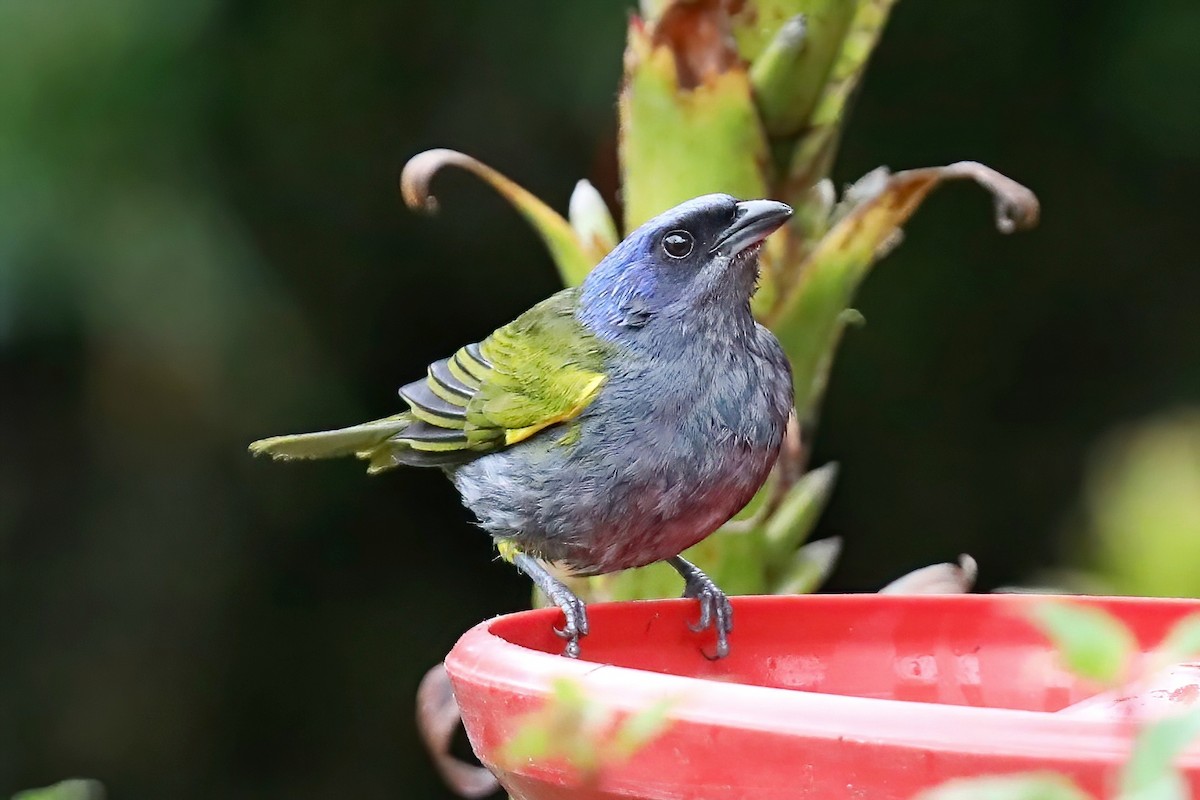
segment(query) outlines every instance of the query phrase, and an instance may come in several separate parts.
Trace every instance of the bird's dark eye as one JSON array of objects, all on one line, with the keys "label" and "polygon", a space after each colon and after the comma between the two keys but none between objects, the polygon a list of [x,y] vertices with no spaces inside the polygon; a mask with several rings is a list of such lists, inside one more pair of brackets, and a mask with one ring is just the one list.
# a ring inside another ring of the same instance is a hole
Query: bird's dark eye
[{"label": "bird's dark eye", "polygon": [[662,241],[663,248],[668,255],[673,258],[680,259],[687,257],[692,251],[694,244],[694,237],[686,231],[682,230],[676,230],[665,235]]}]

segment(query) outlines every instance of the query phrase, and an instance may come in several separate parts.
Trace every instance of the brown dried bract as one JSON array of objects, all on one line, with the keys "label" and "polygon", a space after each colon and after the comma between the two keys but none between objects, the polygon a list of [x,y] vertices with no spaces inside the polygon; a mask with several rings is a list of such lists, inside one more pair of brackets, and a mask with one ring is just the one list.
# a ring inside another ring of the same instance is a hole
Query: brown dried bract
[{"label": "brown dried bract", "polygon": [[417,723],[418,729],[439,773],[450,788],[464,798],[482,798],[499,789],[499,782],[488,770],[460,760],[450,752],[451,743],[461,721],[460,711],[444,666],[440,664],[429,671],[422,680],[417,693]]},{"label": "brown dried bract", "polygon": [[894,205],[903,207],[920,201],[929,190],[944,180],[969,179],[986,189],[993,195],[996,227],[1003,234],[1034,227],[1039,220],[1040,208],[1036,195],[1026,187],[991,168],[977,162],[963,161],[938,168],[927,168],[904,171],[893,175],[887,190],[896,194]]},{"label": "brown dried bract", "polygon": [[714,80],[719,75],[741,65],[741,61],[732,33],[731,15],[740,3],[735,0],[676,0],[664,10],[653,31],[653,42],[656,46],[665,45],[674,54],[679,84],[682,89],[691,89]]},{"label": "brown dried bract", "polygon": [[495,175],[494,171],[477,160],[457,151],[439,148],[425,151],[410,159],[403,169],[400,182],[402,196],[405,202],[410,208],[423,210],[431,213],[437,210],[437,201],[430,191],[430,184],[434,175],[444,167],[450,165],[457,166],[474,173],[487,180]]}]

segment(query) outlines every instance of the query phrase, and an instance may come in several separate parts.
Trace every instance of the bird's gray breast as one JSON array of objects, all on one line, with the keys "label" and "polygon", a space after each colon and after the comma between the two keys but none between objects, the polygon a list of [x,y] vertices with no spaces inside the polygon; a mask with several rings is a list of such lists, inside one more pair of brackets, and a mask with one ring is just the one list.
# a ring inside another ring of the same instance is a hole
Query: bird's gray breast
[{"label": "bird's gray breast", "polygon": [[598,574],[650,563],[674,556],[712,532],[746,504],[765,479],[777,455],[792,402],[790,372],[785,358],[771,335],[759,327],[752,340],[739,347],[715,347],[698,342],[669,358],[613,358],[603,390],[577,420],[547,430],[516,446],[484,456],[453,471],[453,479],[467,506],[493,536],[513,539],[522,549],[549,560],[560,561],[583,574]]}]

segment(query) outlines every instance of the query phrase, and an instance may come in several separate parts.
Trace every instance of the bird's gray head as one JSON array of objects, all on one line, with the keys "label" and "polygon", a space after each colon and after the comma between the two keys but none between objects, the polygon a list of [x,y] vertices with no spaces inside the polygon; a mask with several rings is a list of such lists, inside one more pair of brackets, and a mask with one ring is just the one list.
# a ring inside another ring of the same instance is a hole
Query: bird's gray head
[{"label": "bird's gray head", "polygon": [[633,332],[666,326],[689,328],[700,317],[749,319],[749,302],[758,278],[758,255],[762,240],[791,217],[792,209],[783,203],[767,200],[739,201],[727,194],[713,194],[694,198],[655,217],[630,234],[600,262],[583,283],[579,316],[586,325],[605,338],[621,338]]}]

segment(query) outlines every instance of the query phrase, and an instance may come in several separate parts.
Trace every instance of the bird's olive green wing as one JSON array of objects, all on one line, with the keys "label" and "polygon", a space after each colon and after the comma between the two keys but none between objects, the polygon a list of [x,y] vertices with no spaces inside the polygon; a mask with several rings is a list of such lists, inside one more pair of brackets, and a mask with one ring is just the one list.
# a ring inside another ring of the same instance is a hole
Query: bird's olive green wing
[{"label": "bird's olive green wing", "polygon": [[389,440],[421,453],[439,453],[451,460],[454,454],[467,457],[515,444],[550,426],[577,417],[597,395],[606,379],[603,369],[606,346],[579,323],[575,316],[577,289],[567,289],[547,299],[479,343],[465,346],[451,357],[431,364],[426,378],[403,387],[399,392],[418,421]]},{"label": "bird's olive green wing", "polygon": [[567,289],[547,299],[479,343],[470,345],[429,367],[426,378],[403,387],[399,392],[411,410],[385,419],[331,431],[270,437],[253,443],[250,451],[282,460],[324,458],[352,455],[369,462],[368,472],[377,473],[402,464],[421,466],[447,466],[466,462],[479,455],[520,442],[547,427],[576,417],[595,397],[606,380],[603,369],[606,346],[576,320],[577,289]]}]

